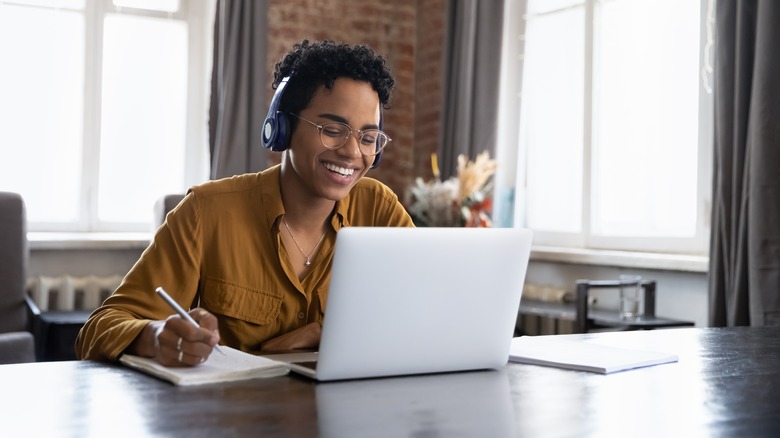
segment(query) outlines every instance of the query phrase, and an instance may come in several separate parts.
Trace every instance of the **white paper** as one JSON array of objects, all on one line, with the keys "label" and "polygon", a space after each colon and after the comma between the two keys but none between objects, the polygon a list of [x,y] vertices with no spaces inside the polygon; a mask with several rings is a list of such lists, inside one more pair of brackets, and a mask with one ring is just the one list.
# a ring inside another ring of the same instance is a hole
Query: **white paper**
[{"label": "white paper", "polygon": [[621,348],[590,343],[582,341],[563,339],[557,336],[523,336],[512,339],[509,361],[515,362],[579,370],[607,374],[619,371],[678,361],[677,355],[668,353]]}]

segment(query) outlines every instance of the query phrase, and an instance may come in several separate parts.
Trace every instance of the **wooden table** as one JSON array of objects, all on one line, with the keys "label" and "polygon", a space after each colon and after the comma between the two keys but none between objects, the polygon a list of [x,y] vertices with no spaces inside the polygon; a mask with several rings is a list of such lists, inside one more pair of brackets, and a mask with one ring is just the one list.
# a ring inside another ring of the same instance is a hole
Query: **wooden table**
[{"label": "wooden table", "polygon": [[0,366],[0,435],[7,436],[332,436],[336,437],[477,436],[481,437],[538,436],[664,436],[780,437],[780,328],[740,328],[718,329],[687,328],[647,331],[563,335],[564,337],[605,344],[678,353],[680,362],[606,375],[511,363],[503,370],[339,382],[318,384],[294,375],[205,387],[177,387],[121,366],[91,362],[70,361]]}]

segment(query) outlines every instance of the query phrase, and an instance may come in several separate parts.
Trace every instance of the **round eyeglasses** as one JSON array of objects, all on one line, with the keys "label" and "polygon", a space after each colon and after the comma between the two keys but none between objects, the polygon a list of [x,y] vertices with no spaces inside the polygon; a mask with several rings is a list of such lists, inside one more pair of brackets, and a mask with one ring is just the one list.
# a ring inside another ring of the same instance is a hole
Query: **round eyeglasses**
[{"label": "round eyeglasses", "polygon": [[373,156],[380,153],[391,139],[382,131],[378,129],[365,129],[367,130],[353,129],[344,123],[336,122],[325,123],[321,125],[301,117],[295,114],[289,113],[291,115],[312,125],[318,129],[323,146],[329,149],[334,150],[339,148],[345,144],[352,134],[358,141],[359,148],[362,154],[366,156]]}]

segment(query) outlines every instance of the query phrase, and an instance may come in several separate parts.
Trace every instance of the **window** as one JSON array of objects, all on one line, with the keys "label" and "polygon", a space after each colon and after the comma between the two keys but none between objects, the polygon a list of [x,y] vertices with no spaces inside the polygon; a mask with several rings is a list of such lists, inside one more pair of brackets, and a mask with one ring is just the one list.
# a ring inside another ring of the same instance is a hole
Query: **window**
[{"label": "window", "polygon": [[207,105],[213,8],[210,2],[177,0],[7,0],[0,2],[0,59],[6,60],[0,72],[0,143],[4,160],[0,161],[0,190],[15,191],[25,197],[30,231],[150,231],[154,202],[164,194],[184,192],[188,186],[207,180]]},{"label": "window", "polygon": [[535,230],[535,244],[558,246],[698,254],[706,253],[709,235],[709,217],[712,111],[712,97],[706,90],[708,76],[701,73],[706,49],[706,29],[707,5],[695,0],[528,0],[525,24],[519,140],[520,147],[515,222]]}]

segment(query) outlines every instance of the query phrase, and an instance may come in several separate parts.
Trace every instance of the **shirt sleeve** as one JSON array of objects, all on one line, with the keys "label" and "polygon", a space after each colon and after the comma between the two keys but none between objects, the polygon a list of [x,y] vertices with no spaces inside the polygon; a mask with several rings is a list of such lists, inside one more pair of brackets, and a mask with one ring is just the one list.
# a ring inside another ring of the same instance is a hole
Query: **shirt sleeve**
[{"label": "shirt sleeve", "polygon": [[415,227],[412,219],[396,195],[389,187],[378,181],[365,177],[353,190],[349,202],[349,207],[343,212],[344,216],[349,218],[347,226],[377,226],[400,227]]},{"label": "shirt sleeve", "polygon": [[198,217],[198,202],[194,193],[189,193],[179,206],[170,213],[165,222],[157,231],[151,243],[128,273],[119,287],[105,302],[92,313],[78,335],[75,347],[77,356],[82,359],[99,360],[116,360],[135,339],[150,321],[165,319],[174,312],[155,292],[155,288],[162,286],[185,310],[196,301],[199,275],[201,241]]}]

